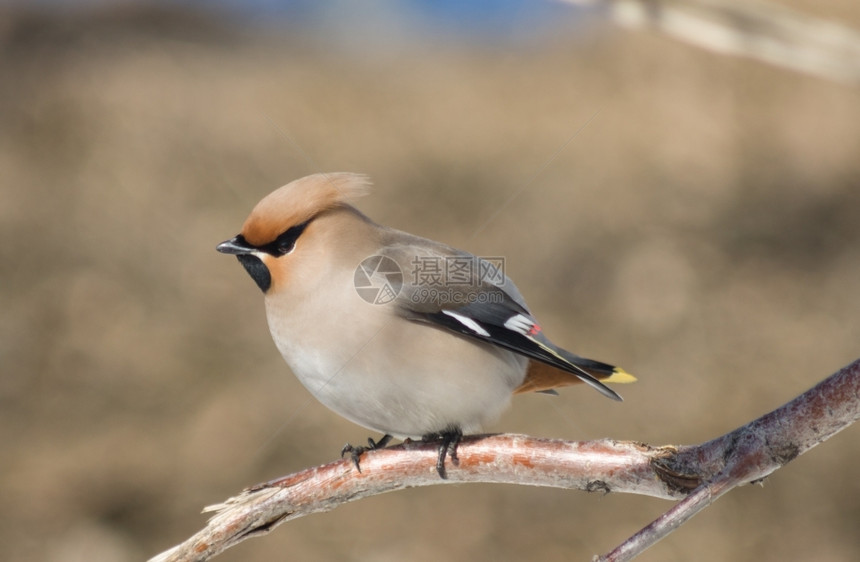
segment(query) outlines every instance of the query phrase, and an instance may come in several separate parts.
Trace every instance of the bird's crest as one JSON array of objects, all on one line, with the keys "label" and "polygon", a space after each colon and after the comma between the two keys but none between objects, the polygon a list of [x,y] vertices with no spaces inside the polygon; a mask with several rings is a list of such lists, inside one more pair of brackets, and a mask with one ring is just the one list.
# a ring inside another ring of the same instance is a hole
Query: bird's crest
[{"label": "bird's crest", "polygon": [[320,173],[298,179],[274,191],[261,200],[254,208],[242,227],[242,234],[246,241],[255,246],[263,245],[272,241],[289,228],[305,222],[322,212],[342,204],[348,204],[354,199],[368,193],[371,184],[367,176],[351,173]]}]

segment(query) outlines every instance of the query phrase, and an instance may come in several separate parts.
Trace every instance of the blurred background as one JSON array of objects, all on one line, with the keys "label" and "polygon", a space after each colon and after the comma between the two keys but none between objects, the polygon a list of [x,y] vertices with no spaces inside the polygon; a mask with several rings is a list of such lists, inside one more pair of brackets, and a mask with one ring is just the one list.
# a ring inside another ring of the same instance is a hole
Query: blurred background
[{"label": "blurred background", "polygon": [[[507,261],[507,268],[554,341],[581,354],[620,365],[640,377],[617,405],[580,386],[556,396],[523,395],[491,430],[579,440],[608,437],[660,444],[694,444],[722,434],[786,402],[860,355],[860,95],[859,88],[697,49],[650,32],[627,31],[607,25],[599,12],[550,3],[392,3],[230,2],[215,3],[5,2],[0,7],[0,308],[0,541],[6,560],[122,562],[145,559],[185,539],[206,523],[199,510],[252,484],[335,459],[344,442],[362,443],[369,433],[318,405],[293,377],[271,342],[258,289],[234,260],[214,252],[215,244],[236,234],[250,209],[263,195],[295,178],[325,170],[369,173],[376,188],[359,206],[376,221]],[[217,560],[586,560],[615,546],[672,505],[662,499],[498,485],[434,486],[376,497],[285,524],[267,537],[246,541]],[[800,560],[839,561],[860,559],[859,428],[853,427],[786,466],[763,484],[733,491],[640,558],[647,561]],[[860,29],[860,6],[847,0],[790,2],[802,12]]]}]

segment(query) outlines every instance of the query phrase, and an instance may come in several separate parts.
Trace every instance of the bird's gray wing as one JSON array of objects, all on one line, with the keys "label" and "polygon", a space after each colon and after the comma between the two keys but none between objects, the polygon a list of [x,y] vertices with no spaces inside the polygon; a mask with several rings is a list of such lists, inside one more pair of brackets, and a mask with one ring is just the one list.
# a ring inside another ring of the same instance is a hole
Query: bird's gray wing
[{"label": "bird's gray wing", "polygon": [[432,241],[400,234],[397,243],[385,246],[384,254],[398,263],[403,274],[402,287],[393,303],[398,309],[398,313],[410,320],[429,323],[471,338],[498,346],[571,373],[609,398],[621,400],[620,396],[584,369],[612,372],[613,366],[580,357],[553,344],[543,333],[541,327],[528,309],[518,289],[504,273],[503,265]]}]

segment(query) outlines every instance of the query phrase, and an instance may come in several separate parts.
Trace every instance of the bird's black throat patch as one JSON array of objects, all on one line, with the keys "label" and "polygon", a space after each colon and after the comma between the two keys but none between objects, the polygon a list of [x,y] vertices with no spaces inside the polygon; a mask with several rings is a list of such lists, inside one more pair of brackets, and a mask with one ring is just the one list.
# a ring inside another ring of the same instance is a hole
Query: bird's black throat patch
[{"label": "bird's black throat patch", "polygon": [[270,289],[272,280],[270,272],[260,258],[251,254],[238,254],[236,257],[260,289],[265,293]]}]

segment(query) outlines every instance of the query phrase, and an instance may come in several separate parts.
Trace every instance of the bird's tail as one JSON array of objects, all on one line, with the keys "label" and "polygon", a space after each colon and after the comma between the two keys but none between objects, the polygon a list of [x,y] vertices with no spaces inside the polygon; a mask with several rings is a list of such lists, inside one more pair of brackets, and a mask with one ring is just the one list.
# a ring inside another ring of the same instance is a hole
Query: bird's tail
[{"label": "bird's tail", "polygon": [[602,382],[607,383],[618,383],[623,384],[635,382],[637,381],[636,377],[619,367],[593,360],[577,356],[564,350],[560,350],[562,356],[571,363],[584,370],[588,373]]},{"label": "bird's tail", "polygon": [[529,363],[525,379],[521,385],[516,389],[514,393],[535,392],[540,392],[556,394],[555,389],[583,382],[592,383],[587,378],[580,376],[581,371],[599,382],[600,386],[605,388],[601,383],[631,383],[637,380],[634,376],[619,367],[578,356],[557,347],[557,353],[563,357],[565,361],[575,367],[574,369],[564,369],[533,359]]}]

